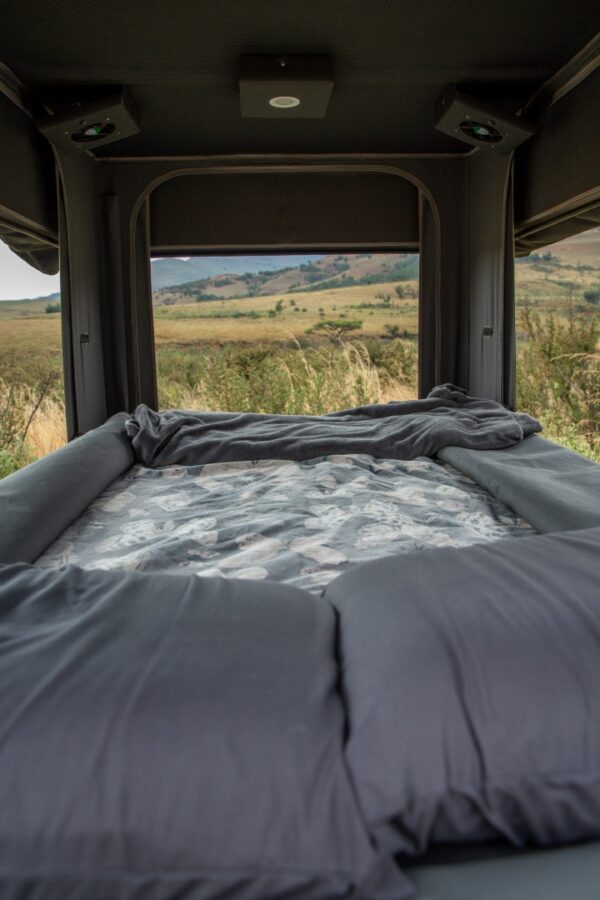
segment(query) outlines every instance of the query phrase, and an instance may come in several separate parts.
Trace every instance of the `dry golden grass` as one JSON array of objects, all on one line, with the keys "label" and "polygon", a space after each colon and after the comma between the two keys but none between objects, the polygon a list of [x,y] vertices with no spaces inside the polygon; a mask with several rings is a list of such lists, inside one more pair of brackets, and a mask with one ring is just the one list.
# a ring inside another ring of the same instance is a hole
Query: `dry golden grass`
[{"label": "dry golden grass", "polygon": [[[276,341],[283,342],[304,337],[307,330],[323,319],[339,319],[358,320],[362,322],[361,328],[352,334],[358,337],[377,337],[382,335],[386,324],[399,326],[400,330],[416,334],[418,322],[417,282],[405,282],[405,289],[416,295],[399,301],[390,285],[366,285],[302,293],[276,294],[239,300],[219,300],[155,308],[155,335],[157,345],[173,343],[184,345],[230,341],[248,343]],[[251,312],[263,313],[260,318],[210,318],[220,313]],[[267,315],[281,299],[284,311],[273,317]],[[391,295],[390,308],[381,308],[381,299],[378,294]],[[360,309],[355,307],[363,303],[379,304],[379,307]],[[291,307],[290,300],[297,304]]]},{"label": "dry golden grass", "polygon": [[45,382],[39,383],[35,388],[25,384],[8,383],[0,377],[0,478],[8,474],[26,464],[62,446],[66,441],[65,412],[62,400],[51,394],[53,378],[47,377]]},{"label": "dry golden grass", "polygon": [[59,315],[41,315],[29,317],[0,318],[0,378],[4,378],[12,383],[32,384],[45,372],[52,370],[61,372],[61,328]]},{"label": "dry golden grass", "polygon": [[[35,413],[28,431],[26,442],[33,456],[37,459],[63,446],[67,440],[64,403],[50,397],[45,399]],[[31,401],[28,410],[32,410]]]}]

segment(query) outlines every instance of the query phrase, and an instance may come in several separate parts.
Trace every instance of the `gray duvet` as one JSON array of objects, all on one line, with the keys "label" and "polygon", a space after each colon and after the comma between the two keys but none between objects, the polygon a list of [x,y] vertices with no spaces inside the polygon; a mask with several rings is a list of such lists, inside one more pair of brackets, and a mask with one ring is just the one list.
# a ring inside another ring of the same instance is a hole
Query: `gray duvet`
[{"label": "gray duvet", "polygon": [[139,405],[125,425],[137,460],[146,466],[196,465],[216,462],[265,459],[305,460],[333,453],[367,453],[380,458],[413,459],[422,456],[432,457],[444,447],[453,446],[479,450],[497,450],[519,443],[525,437],[541,430],[540,423],[525,413],[513,413],[495,401],[475,397],[451,383],[434,387],[426,399],[367,405],[322,416],[300,416],[241,413],[174,411],[156,412],[144,405]]},{"label": "gray duvet", "polygon": [[55,567],[69,562],[87,568],[159,571],[193,571],[197,574],[275,580],[318,592],[348,566],[389,554],[446,546],[456,547],[535,533],[533,529],[490,493],[450,467],[425,458],[408,461],[377,459],[365,454],[327,456],[302,462],[285,460],[246,461],[150,469],[136,465],[110,485],[37,561],[38,566]]}]

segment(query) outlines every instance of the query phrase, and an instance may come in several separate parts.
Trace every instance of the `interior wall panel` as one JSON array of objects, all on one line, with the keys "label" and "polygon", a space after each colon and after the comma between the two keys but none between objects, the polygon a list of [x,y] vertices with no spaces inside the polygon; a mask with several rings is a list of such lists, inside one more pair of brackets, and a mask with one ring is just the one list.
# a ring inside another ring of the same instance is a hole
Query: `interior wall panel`
[{"label": "interior wall panel", "polygon": [[55,274],[58,270],[58,208],[54,157],[49,144],[38,132],[32,119],[0,92],[0,236],[9,247],[33,266],[48,274]]},{"label": "interior wall panel", "polygon": [[[545,229],[543,241],[550,244],[582,229],[572,219],[578,212],[595,203],[600,204],[600,67],[575,88],[564,96],[542,115],[536,135],[518,150],[515,157],[515,216],[518,251],[533,249],[525,241],[526,235]],[[572,222],[572,230],[567,226],[570,218]]]},{"label": "interior wall panel", "polygon": [[150,196],[151,242],[154,254],[214,247],[232,247],[245,244],[267,247],[315,246],[319,244],[361,244],[365,246],[399,244],[418,248],[418,190],[411,182],[378,174],[336,173],[310,174],[282,173],[174,177],[156,188]]}]

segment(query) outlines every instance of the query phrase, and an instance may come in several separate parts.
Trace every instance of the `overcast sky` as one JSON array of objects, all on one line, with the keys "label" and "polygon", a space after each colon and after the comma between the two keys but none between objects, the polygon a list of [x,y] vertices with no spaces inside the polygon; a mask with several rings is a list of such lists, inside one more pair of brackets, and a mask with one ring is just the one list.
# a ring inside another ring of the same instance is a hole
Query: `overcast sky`
[{"label": "overcast sky", "polygon": [[59,291],[59,275],[51,276],[42,274],[22,260],[7,247],[4,243],[0,240],[0,300],[34,298],[54,293]]}]

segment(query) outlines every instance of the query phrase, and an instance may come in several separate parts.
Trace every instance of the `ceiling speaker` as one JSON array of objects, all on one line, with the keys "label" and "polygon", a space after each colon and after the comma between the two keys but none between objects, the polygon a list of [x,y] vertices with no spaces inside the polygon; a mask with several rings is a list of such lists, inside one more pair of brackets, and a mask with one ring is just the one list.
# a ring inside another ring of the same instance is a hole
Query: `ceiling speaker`
[{"label": "ceiling speaker", "polygon": [[37,122],[38,128],[48,139],[53,144],[64,151],[74,153],[97,148],[133,135],[139,132],[139,121],[137,109],[127,92],[123,91],[100,100],[72,107],[64,113],[44,117]]},{"label": "ceiling speaker", "polygon": [[330,56],[245,55],[241,57],[239,85],[242,118],[294,119],[324,118],[333,87],[333,63]]},{"label": "ceiling speaker", "polygon": [[442,98],[436,107],[436,129],[457,139],[478,147],[494,151],[501,154],[508,154],[535,133],[535,126],[520,117],[513,115],[498,107],[482,102],[452,87]]}]

